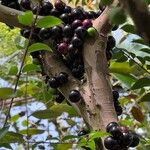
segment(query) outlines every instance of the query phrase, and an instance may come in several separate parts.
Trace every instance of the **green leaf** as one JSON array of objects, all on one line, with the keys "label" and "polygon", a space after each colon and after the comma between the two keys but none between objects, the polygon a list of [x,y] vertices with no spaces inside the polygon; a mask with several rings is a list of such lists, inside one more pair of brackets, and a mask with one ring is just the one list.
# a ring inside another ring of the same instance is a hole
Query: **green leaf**
[{"label": "green leaf", "polygon": [[113,1],[114,0],[101,0],[100,3],[100,5],[104,6],[107,5],[111,5]]},{"label": "green leaf", "polygon": [[23,135],[19,134],[20,133],[11,132],[7,132],[3,138],[1,138],[0,143],[23,143],[24,142]]},{"label": "green leaf", "polygon": [[144,45],[149,46],[149,43],[147,43],[142,39],[135,39],[131,41],[134,43],[136,43]]},{"label": "green leaf", "polygon": [[137,79],[131,75],[129,74],[125,74],[113,73],[112,75],[117,79],[128,88],[130,88],[135,81],[137,81]]},{"label": "green leaf", "polygon": [[37,51],[45,50],[53,52],[52,51],[52,49],[47,45],[43,43],[36,43],[32,44],[30,47],[29,45],[28,51],[29,53]]},{"label": "green leaf", "polygon": [[18,16],[18,19],[20,23],[24,25],[31,26],[32,24],[33,19],[33,15],[32,11],[27,11],[22,14]]},{"label": "green leaf", "polygon": [[49,108],[51,109],[42,110],[34,112],[32,115],[33,116],[40,119],[47,119],[52,118],[50,119],[56,118],[62,114],[63,112],[67,112],[70,116],[78,116],[78,114],[73,107],[66,104],[57,104],[59,105],[54,105],[51,107]]},{"label": "green leaf", "polygon": [[124,25],[120,28],[126,32],[134,34],[135,32],[134,26],[130,24],[126,24]]},{"label": "green leaf", "polygon": [[15,96],[14,91],[14,89],[10,88],[6,88],[8,87],[4,88],[0,88],[0,99],[7,99]]},{"label": "green leaf", "polygon": [[39,65],[33,64],[28,64],[24,66],[22,70],[22,72],[25,72],[23,73],[27,72],[40,71],[41,71],[41,67]]},{"label": "green leaf", "polygon": [[121,7],[115,7],[117,8],[112,8],[112,10],[109,16],[111,22],[114,24],[118,25],[124,23],[126,20],[126,16],[124,12]]},{"label": "green leaf", "polygon": [[0,129],[0,139],[4,137],[8,131],[9,127],[10,126],[5,126],[7,127],[2,127],[4,128]]},{"label": "green leaf", "polygon": [[97,138],[102,138],[109,135],[107,132],[101,131],[95,131],[89,134],[90,141],[91,140],[93,140]]},{"label": "green leaf", "polygon": [[54,144],[53,143],[51,144],[54,148],[54,150],[70,150],[68,149],[72,148],[72,144],[69,143],[59,144],[58,143]]},{"label": "green leaf", "polygon": [[4,143],[0,144],[1,149],[3,147],[8,149],[13,150],[9,143]]},{"label": "green leaf", "polygon": [[148,86],[150,86],[150,78],[145,78],[147,77],[143,78],[142,78],[136,81],[131,88],[133,90],[142,88]]},{"label": "green leaf", "polygon": [[63,142],[71,139],[80,138],[79,136],[72,135],[68,135],[62,138],[62,140]]},{"label": "green leaf", "polygon": [[62,20],[56,17],[52,16],[46,16],[42,18],[37,21],[37,27],[42,28],[47,28],[62,24],[63,23]]},{"label": "green leaf", "polygon": [[41,134],[46,131],[44,130],[33,128],[28,128],[28,130],[26,129],[24,130],[20,130],[19,133],[24,134],[32,135]]},{"label": "green leaf", "polygon": [[17,113],[17,115],[15,115],[12,117],[11,118],[11,122],[16,122],[19,118],[20,117]]},{"label": "green leaf", "polygon": [[147,93],[139,99],[139,102],[150,102],[150,92],[148,93]]},{"label": "green leaf", "polygon": [[140,49],[140,51],[150,54],[150,49],[148,48],[144,48]]},{"label": "green leaf", "polygon": [[145,62],[145,59],[143,57],[137,56],[137,58],[144,66]]},{"label": "green leaf", "polygon": [[10,69],[8,74],[11,75],[17,75],[18,71],[18,70],[17,66],[12,66]]}]

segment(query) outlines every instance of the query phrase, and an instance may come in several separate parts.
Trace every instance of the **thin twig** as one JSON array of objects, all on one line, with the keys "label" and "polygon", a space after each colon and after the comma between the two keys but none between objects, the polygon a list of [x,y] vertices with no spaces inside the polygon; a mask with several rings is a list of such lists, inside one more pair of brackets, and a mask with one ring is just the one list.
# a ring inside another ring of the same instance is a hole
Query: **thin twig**
[{"label": "thin twig", "polygon": [[135,62],[134,57],[133,59],[131,55],[129,55],[129,52],[125,50],[121,49],[120,49],[123,53],[124,51],[124,53],[127,57],[133,61],[134,61],[135,65],[136,64],[147,73],[150,75],[150,72],[141,65],[136,61]]},{"label": "thin twig", "polygon": [[[25,49],[22,60],[18,75],[17,76],[16,82],[14,90],[14,93],[18,92],[17,91],[17,89],[20,77],[22,72],[22,68],[23,68],[26,57],[28,50],[29,47],[31,43],[32,37],[34,30],[36,22],[38,18],[39,9],[39,5],[38,4],[38,9],[34,20],[33,20],[30,33],[29,38],[29,42],[26,48]],[[10,105],[8,109],[8,113],[5,120],[3,128],[4,127],[7,125],[8,120],[10,117],[10,113],[14,99],[16,97],[13,97],[10,102]]]}]

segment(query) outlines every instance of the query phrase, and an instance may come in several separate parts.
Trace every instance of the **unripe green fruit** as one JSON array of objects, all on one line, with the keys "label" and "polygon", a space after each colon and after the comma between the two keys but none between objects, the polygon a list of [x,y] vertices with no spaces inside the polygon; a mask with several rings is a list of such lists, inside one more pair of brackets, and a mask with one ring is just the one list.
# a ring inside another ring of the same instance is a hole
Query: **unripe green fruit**
[{"label": "unripe green fruit", "polygon": [[97,30],[93,27],[91,27],[87,29],[88,35],[92,37],[96,36],[97,32]]}]

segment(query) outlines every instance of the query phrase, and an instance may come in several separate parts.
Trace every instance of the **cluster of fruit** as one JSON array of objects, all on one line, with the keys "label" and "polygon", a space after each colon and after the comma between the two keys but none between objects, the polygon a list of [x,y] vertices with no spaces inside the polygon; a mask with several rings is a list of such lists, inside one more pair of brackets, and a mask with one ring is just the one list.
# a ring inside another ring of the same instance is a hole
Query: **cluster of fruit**
[{"label": "cluster of fruit", "polygon": [[[112,36],[108,36],[107,44],[106,51],[106,55],[108,62],[112,57],[112,50],[116,45],[116,41],[114,37]],[[112,31],[113,31],[117,30],[118,26],[114,26],[112,29]]]},{"label": "cluster of fruit", "polygon": [[106,131],[112,135],[110,136],[109,136],[104,139],[104,143],[105,147],[109,150],[128,150],[129,147],[136,147],[139,143],[139,137],[136,133],[129,130],[128,127],[123,126],[119,126],[116,122],[112,122],[108,124],[106,128]]},{"label": "cluster of fruit", "polygon": [[[68,82],[69,78],[68,80],[68,74],[64,72],[60,72],[57,76],[49,78],[47,75],[45,82],[47,83],[45,84],[47,84],[52,88],[56,89],[55,97],[55,101],[58,103],[62,103],[65,98],[62,93],[57,90],[57,88],[61,87]],[[79,102],[81,99],[82,98],[80,92],[77,90],[71,90],[69,94],[69,98],[70,102],[75,103]]]},{"label": "cluster of fruit", "polygon": [[[102,12],[103,9],[96,12],[94,11],[87,11],[82,8],[83,7],[77,6],[76,8],[72,8],[60,0],[56,0],[53,7],[53,4],[48,1],[47,1],[42,0],[40,6],[39,11],[39,15],[45,16],[50,15],[57,17],[59,17],[63,22],[63,26],[55,26],[51,28],[41,28],[43,29],[36,28],[33,33],[32,37],[36,42],[40,41],[41,42],[47,40],[51,40],[55,51],[61,58],[65,65],[71,70],[72,74],[75,78],[81,79],[83,77],[84,73],[84,66],[82,54],[82,51],[85,38],[88,36],[94,35],[94,31],[96,34],[96,30],[92,27],[92,20],[96,19]],[[37,11],[37,5],[35,5],[29,0],[21,0],[19,3],[18,0],[2,0],[1,3],[2,4],[6,6],[24,11],[29,10],[33,10],[31,11],[35,14]],[[107,45],[106,54],[108,61],[111,57],[111,50],[115,45],[115,39],[111,36],[109,36]],[[26,38],[29,38],[30,33],[30,29],[22,29],[20,34]],[[38,57],[38,52],[37,52],[31,55],[34,55],[34,57]],[[112,30],[116,30],[117,29],[116,25]]]},{"label": "cluster of fruit", "polygon": [[121,106],[120,105],[119,100],[118,102],[119,97],[119,93],[117,91],[113,91],[113,98],[115,110],[118,116],[120,116],[122,114],[122,110],[123,111]]}]

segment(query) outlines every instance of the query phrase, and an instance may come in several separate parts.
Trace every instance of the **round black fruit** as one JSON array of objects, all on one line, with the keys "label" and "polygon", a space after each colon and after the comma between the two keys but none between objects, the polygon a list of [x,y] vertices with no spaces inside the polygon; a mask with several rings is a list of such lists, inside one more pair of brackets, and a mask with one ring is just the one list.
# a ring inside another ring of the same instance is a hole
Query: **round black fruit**
[{"label": "round black fruit", "polygon": [[117,116],[120,116],[122,114],[123,110],[121,106],[119,105],[120,106],[115,106],[115,110],[117,114]]},{"label": "round black fruit", "polygon": [[71,14],[74,20],[75,19],[80,19],[80,20],[84,19],[83,16],[83,11],[79,8],[74,8],[71,12]]},{"label": "round black fruit", "polygon": [[55,101],[58,103],[62,103],[65,98],[62,93],[59,92],[56,96],[55,94]]},{"label": "round black fruit", "polygon": [[113,36],[109,36],[108,39],[107,44],[107,48],[105,49],[110,50],[115,47],[116,43],[116,41],[114,37]]},{"label": "round black fruit", "polygon": [[52,11],[53,7],[52,3],[51,3],[47,1],[48,2],[43,1],[42,6],[42,11],[43,15],[50,15],[51,13],[51,9]]},{"label": "round black fruit", "polygon": [[54,26],[53,28],[52,26],[52,30],[51,28],[53,38],[60,38],[62,34],[62,28],[58,26]]},{"label": "round black fruit", "polygon": [[27,10],[31,10],[31,4],[30,0],[21,0],[20,5],[23,9]]},{"label": "round black fruit", "polygon": [[57,9],[53,8],[50,12],[51,17],[52,16],[59,17],[60,15],[60,13]]},{"label": "round black fruit", "polygon": [[73,21],[71,25],[73,29],[75,29],[80,26],[82,26],[82,21],[77,19]]},{"label": "round black fruit", "polygon": [[132,134],[129,133],[131,132],[126,132],[125,134],[124,132],[122,138],[119,139],[119,144],[124,146],[128,146],[132,143],[133,137],[132,139]]},{"label": "round black fruit", "polygon": [[60,74],[59,72],[58,79],[61,84],[62,85],[67,83],[68,81],[68,74],[64,72],[61,72]]},{"label": "round black fruit", "polygon": [[82,136],[88,134],[89,133],[88,130],[80,130],[82,131],[78,132],[78,136]]},{"label": "round black fruit", "polygon": [[123,137],[123,134],[118,126],[115,126],[111,128],[109,132],[115,139],[119,139]]},{"label": "round black fruit", "polygon": [[62,13],[64,14],[60,15],[60,19],[66,24],[70,23],[69,22],[69,15],[66,13]]},{"label": "round black fruit", "polygon": [[83,45],[83,41],[79,38],[76,36],[75,35],[72,39],[71,43],[74,47],[79,48]]},{"label": "round black fruit", "polygon": [[73,31],[71,26],[70,25],[66,25],[65,27],[64,25],[63,31],[63,35],[66,37],[72,37],[73,35]]},{"label": "round black fruit", "polygon": [[118,100],[119,96],[119,95],[118,91],[113,91],[113,97],[114,101]]},{"label": "round black fruit", "polygon": [[108,137],[104,139],[104,146],[108,149],[112,150],[117,147],[118,147],[118,143],[117,140],[115,140],[112,136],[108,136]]},{"label": "round black fruit", "polygon": [[72,90],[69,95],[69,100],[74,103],[79,102],[81,98],[81,95],[79,91],[77,90]]},{"label": "round black fruit", "polygon": [[65,6],[64,10],[62,11],[65,13],[71,13],[72,8],[69,6]]},{"label": "round black fruit", "polygon": [[81,38],[84,39],[87,33],[86,29],[82,26],[77,27],[75,30],[75,34],[78,35],[76,36]]},{"label": "round black fruit", "polygon": [[132,143],[128,146],[131,147],[136,147],[139,143],[140,142],[139,138],[137,134],[132,132],[131,135],[132,133]]},{"label": "round black fruit", "polygon": [[49,86],[52,88],[58,88],[60,85],[59,80],[55,77],[53,77],[49,79]]},{"label": "round black fruit", "polygon": [[63,11],[65,7],[66,6],[64,2],[60,0],[57,0],[54,4],[55,7],[58,11],[63,12]]},{"label": "round black fruit", "polygon": [[51,36],[51,30],[48,28],[42,28],[39,32],[38,36],[39,36],[40,39],[44,40],[48,40]]},{"label": "round black fruit", "polygon": [[117,30],[119,26],[117,25],[116,25],[112,28],[112,32],[113,31]]},{"label": "round black fruit", "polygon": [[120,126],[117,124],[119,123],[114,122],[110,122],[106,127],[106,131],[109,133],[112,127]]}]

